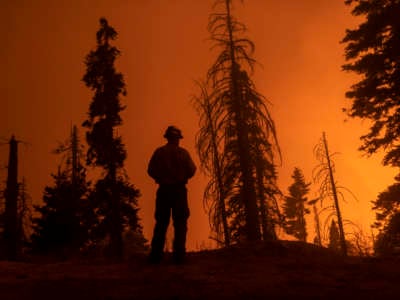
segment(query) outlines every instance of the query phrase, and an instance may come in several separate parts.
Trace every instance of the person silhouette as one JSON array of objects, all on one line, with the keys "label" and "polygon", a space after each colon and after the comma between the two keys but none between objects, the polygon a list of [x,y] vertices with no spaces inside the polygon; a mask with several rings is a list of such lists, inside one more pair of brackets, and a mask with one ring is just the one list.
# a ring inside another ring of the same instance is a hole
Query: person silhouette
[{"label": "person silhouette", "polygon": [[167,230],[172,212],[174,232],[173,251],[173,257],[174,263],[179,264],[183,263],[185,259],[186,249],[187,220],[190,214],[188,205],[186,185],[189,179],[193,177],[196,171],[196,167],[188,151],[178,145],[183,136],[181,132],[176,126],[169,126],[166,130],[164,136],[167,140],[166,144],[156,149],[151,158],[148,165],[148,173],[155,181],[159,186],[156,193],[156,198],[155,217],[156,223],[154,229],[149,258],[149,263],[160,263],[163,257],[165,240]]}]

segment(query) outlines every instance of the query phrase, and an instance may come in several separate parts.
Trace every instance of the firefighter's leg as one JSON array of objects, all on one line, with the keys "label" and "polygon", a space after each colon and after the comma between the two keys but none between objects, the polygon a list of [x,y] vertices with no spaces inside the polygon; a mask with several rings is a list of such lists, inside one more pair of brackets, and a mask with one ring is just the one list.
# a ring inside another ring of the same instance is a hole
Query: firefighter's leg
[{"label": "firefighter's leg", "polygon": [[170,213],[171,209],[169,204],[168,197],[165,197],[160,189],[157,192],[155,216],[156,223],[154,229],[151,245],[150,262],[157,263],[161,261],[163,254],[166,235],[167,230],[169,223],[170,217]]},{"label": "firefighter's leg", "polygon": [[189,211],[187,197],[187,192],[185,186],[178,188],[176,192],[174,200],[172,209],[172,213],[174,229],[173,256],[175,263],[181,263],[184,261],[186,250],[185,243],[186,245],[187,224],[187,220],[189,216]]}]

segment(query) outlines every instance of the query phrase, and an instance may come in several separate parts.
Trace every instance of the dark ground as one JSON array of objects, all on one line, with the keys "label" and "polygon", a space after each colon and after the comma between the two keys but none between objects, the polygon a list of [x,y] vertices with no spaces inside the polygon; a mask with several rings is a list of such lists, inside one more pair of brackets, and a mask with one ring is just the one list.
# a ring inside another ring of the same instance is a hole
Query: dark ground
[{"label": "dark ground", "polygon": [[235,247],[229,249],[189,253],[187,264],[179,266],[173,265],[168,258],[160,265],[148,265],[144,256],[126,259],[124,263],[111,263],[95,260],[76,260],[65,262],[41,263],[0,261],[0,299],[50,299],[54,300],[73,299],[239,299],[357,299],[400,299],[400,258],[344,258],[312,245],[286,241],[284,244],[261,244],[251,247]]}]

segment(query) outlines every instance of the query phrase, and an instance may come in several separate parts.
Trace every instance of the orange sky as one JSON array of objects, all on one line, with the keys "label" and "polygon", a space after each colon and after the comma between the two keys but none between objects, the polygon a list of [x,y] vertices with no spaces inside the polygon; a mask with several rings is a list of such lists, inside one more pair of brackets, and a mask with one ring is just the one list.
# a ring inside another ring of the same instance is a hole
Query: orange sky
[{"label": "orange sky", "polygon": [[[206,26],[214,0],[34,0],[1,0],[0,5],[0,35],[2,39],[0,50],[0,92],[1,98],[0,121],[0,137],[8,139],[13,132],[21,140],[30,144],[20,147],[20,175],[26,177],[29,190],[35,204],[40,201],[44,186],[51,182],[50,173],[56,170],[60,158],[50,153],[60,141],[65,140],[72,124],[80,125],[85,118],[91,95],[80,80],[85,72],[84,57],[94,46],[99,17],[104,16],[120,35],[115,45],[123,52],[118,62],[118,69],[124,74],[129,95],[124,99],[127,109],[123,114],[124,126],[120,129],[128,151],[127,170],[132,182],[141,190],[142,196],[139,201],[145,236],[150,239],[153,225],[154,198],[156,186],[146,173],[147,163],[154,149],[164,143],[163,132],[168,125],[174,124],[181,128],[185,137],[181,144],[192,153],[194,160],[198,162],[194,147],[194,136],[198,128],[198,118],[190,102],[190,97],[197,91],[193,80],[204,78],[206,71],[214,60],[216,53],[211,51]],[[359,137],[367,128],[367,122],[347,119],[340,109],[348,104],[344,94],[351,84],[356,82],[356,76],[342,72],[343,46],[339,42],[343,37],[346,28],[354,27],[358,23],[342,1],[322,0],[288,0],[282,1],[246,0],[243,5],[237,0],[234,6],[234,13],[248,28],[248,35],[256,44],[255,57],[263,67],[257,67],[253,77],[259,90],[272,104],[270,110],[275,121],[283,157],[283,164],[279,169],[279,185],[285,193],[291,181],[290,177],[295,166],[302,169],[307,180],[311,180],[311,171],[317,163],[312,152],[323,131],[327,133],[328,141],[332,152],[341,152],[336,158],[337,178],[340,184],[350,189],[359,198],[358,202],[349,199],[348,204],[343,204],[343,216],[364,226],[367,231],[374,216],[369,203],[393,181],[396,170],[380,166],[381,155],[366,159],[358,150]],[[208,245],[208,221],[202,205],[202,194],[206,179],[199,173],[189,184],[189,198],[192,215],[189,222],[188,248],[195,249],[203,242]],[[3,145],[0,149],[1,166],[6,164],[7,148]],[[308,227],[312,236],[313,224],[309,222]],[[3,168],[1,175],[3,179],[6,173]]]}]

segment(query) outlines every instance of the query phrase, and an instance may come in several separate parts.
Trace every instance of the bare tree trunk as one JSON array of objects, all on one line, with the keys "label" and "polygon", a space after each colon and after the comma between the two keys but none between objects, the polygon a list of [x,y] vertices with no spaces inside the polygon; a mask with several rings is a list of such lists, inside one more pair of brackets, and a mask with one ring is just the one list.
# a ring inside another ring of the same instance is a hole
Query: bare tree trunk
[{"label": "bare tree trunk", "polygon": [[7,183],[5,193],[6,204],[5,205],[5,214],[4,237],[6,249],[6,255],[8,260],[16,260],[18,252],[18,178],[18,142],[16,141],[14,136],[12,136],[9,143],[9,151],[8,172]]},{"label": "bare tree trunk", "polygon": [[326,154],[328,169],[329,169],[329,173],[332,191],[334,199],[334,203],[338,220],[339,231],[340,235],[341,250],[343,255],[347,257],[347,248],[345,238],[343,225],[339,204],[335,182],[334,180],[332,168],[329,154],[327,142],[326,137],[324,132],[323,134],[323,141]]}]

